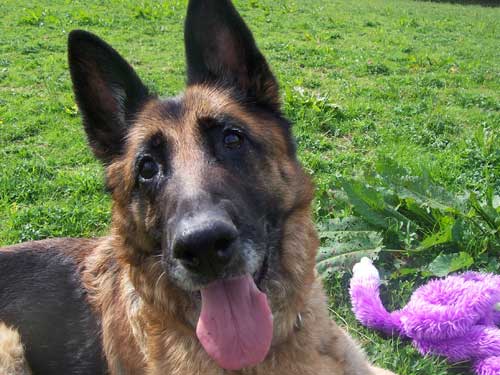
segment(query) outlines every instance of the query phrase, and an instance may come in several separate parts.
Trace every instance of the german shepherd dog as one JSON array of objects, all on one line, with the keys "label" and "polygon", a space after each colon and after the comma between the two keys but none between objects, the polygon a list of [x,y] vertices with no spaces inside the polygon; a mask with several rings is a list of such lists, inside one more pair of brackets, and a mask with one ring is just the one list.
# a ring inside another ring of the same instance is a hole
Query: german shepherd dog
[{"label": "german shepherd dog", "polygon": [[0,372],[44,374],[166,374],[343,375],[389,374],[370,365],[352,340],[329,319],[324,293],[314,269],[318,239],[311,216],[312,184],[298,162],[291,127],[280,111],[278,85],[251,33],[229,0],[190,0],[185,25],[185,45],[187,64],[187,88],[181,96],[163,100],[150,93],[131,67],[112,47],[86,31],[71,31],[68,45],[69,65],[76,99],[92,151],[105,165],[107,186],[113,198],[111,234],[99,239],[53,239],[5,247],[0,252],[0,320],[4,326],[1,336],[12,344],[0,344]]}]

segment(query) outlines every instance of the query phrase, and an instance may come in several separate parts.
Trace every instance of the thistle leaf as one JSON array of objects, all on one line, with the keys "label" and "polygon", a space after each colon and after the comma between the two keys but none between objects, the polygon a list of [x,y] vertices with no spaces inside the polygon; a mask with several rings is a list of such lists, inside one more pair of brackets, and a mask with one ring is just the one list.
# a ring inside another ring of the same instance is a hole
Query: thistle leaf
[{"label": "thistle leaf", "polygon": [[335,219],[322,227],[328,230],[320,230],[320,238],[322,243],[317,256],[317,270],[325,278],[334,273],[343,273],[348,270],[363,257],[368,257],[372,259],[376,259],[382,247],[382,236],[378,232],[366,229],[366,224],[364,224],[358,219],[351,217],[343,219]]}]

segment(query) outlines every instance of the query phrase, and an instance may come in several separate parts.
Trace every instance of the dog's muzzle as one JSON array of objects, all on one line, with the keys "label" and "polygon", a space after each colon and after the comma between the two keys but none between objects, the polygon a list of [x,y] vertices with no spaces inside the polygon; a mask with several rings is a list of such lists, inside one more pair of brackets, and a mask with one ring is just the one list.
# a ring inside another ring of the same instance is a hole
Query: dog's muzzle
[{"label": "dog's muzzle", "polygon": [[222,210],[214,209],[183,217],[176,225],[172,245],[172,251],[173,257],[179,261],[185,268],[194,273],[208,277],[217,277],[223,270],[232,261],[235,256],[236,250],[235,244],[238,238],[238,231],[228,215]]}]

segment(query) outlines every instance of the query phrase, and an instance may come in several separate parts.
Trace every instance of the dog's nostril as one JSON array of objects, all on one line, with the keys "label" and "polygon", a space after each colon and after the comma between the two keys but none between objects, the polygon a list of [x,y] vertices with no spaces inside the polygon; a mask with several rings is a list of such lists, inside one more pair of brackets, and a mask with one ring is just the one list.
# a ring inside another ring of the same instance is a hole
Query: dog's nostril
[{"label": "dog's nostril", "polygon": [[200,261],[197,255],[187,250],[183,256],[183,260],[190,265],[190,266],[195,267],[199,266],[200,262]]},{"label": "dog's nostril", "polygon": [[187,267],[193,271],[203,273],[217,273],[223,267],[230,262],[233,256],[233,247],[231,246],[236,239],[238,234],[236,229],[233,224],[226,221],[209,220],[204,220],[200,223],[191,219],[181,222],[177,230],[179,234],[176,238],[173,245],[173,255]]},{"label": "dog's nostril", "polygon": [[234,239],[227,238],[223,238],[218,240],[214,243],[214,249],[216,253],[217,256],[221,258],[227,258],[229,257],[231,252],[230,250],[230,246],[232,242]]},{"label": "dog's nostril", "polygon": [[228,263],[231,259],[232,257],[232,253],[230,249],[228,248],[224,249],[218,250],[216,252],[217,261],[221,264],[223,265]]}]

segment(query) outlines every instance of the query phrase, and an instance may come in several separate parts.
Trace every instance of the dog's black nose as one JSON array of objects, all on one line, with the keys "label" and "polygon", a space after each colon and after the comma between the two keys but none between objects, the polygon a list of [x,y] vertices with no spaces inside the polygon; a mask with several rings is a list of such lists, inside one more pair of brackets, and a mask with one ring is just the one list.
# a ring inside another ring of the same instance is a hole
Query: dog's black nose
[{"label": "dog's black nose", "polygon": [[209,215],[203,215],[196,217],[183,219],[177,226],[173,244],[173,256],[182,262],[185,267],[192,271],[205,275],[217,276],[223,267],[229,263],[233,256],[233,249],[231,245],[234,243],[238,235],[236,227],[229,221],[224,218],[212,217]]}]

